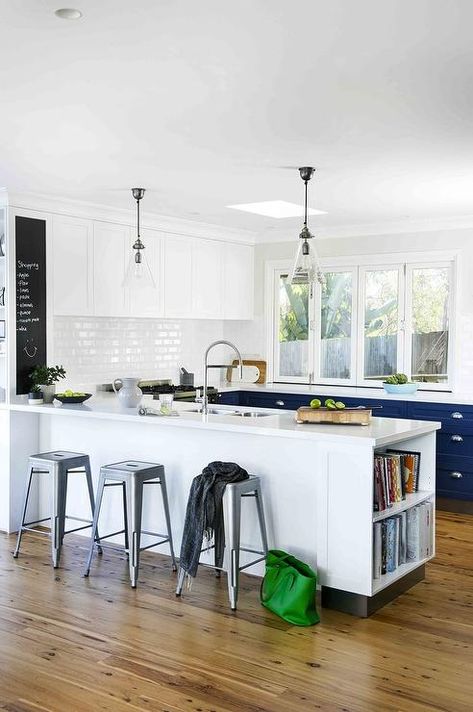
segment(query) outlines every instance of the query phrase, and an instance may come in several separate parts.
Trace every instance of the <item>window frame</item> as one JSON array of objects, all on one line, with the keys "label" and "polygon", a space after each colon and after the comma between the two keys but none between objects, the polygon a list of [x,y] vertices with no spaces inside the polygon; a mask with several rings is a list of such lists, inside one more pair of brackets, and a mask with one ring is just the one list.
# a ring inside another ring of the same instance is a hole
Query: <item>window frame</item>
[{"label": "window frame", "polygon": [[397,282],[398,282],[397,329],[397,346],[396,373],[402,372],[403,367],[405,336],[404,332],[405,316],[405,280],[402,279],[403,270],[403,263],[398,263],[387,262],[364,265],[360,265],[358,269],[359,279],[359,330],[357,336],[356,348],[358,356],[357,384],[362,386],[377,387],[382,387],[383,380],[365,378],[364,370],[365,344],[364,323],[366,288],[366,277],[368,272],[375,271],[397,271],[398,275]]},{"label": "window frame", "polygon": [[321,324],[320,318],[321,302],[321,285],[314,285],[309,302],[309,370],[307,377],[280,376],[278,372],[279,362],[275,357],[277,344],[275,315],[279,313],[279,296],[277,288],[281,274],[291,274],[292,260],[270,260],[265,263],[265,305],[267,369],[269,382],[285,384],[291,383],[309,385],[382,388],[382,380],[364,379],[364,302],[366,273],[371,270],[398,269],[398,338],[397,369],[410,374],[412,339],[412,274],[415,269],[424,268],[447,267],[450,271],[450,285],[448,315],[448,356],[447,383],[419,383],[419,390],[450,392],[454,390],[456,371],[456,306],[458,291],[458,251],[439,251],[430,253],[421,252],[382,254],[374,256],[358,255],[321,259],[320,263],[324,272],[352,272],[353,295],[352,300],[352,336],[351,371],[351,379],[339,379],[320,376]]},{"label": "window frame", "polygon": [[[351,325],[351,337],[352,343],[350,365],[350,371],[351,377],[348,379],[324,377],[320,375],[322,338],[321,340],[321,324],[322,288],[318,284],[315,290],[314,321],[315,342],[314,347],[314,374],[318,374],[315,381],[323,385],[338,385],[357,386],[357,353],[358,333],[358,269],[354,266],[337,266],[327,269],[325,265],[322,265],[324,272],[337,273],[351,273],[352,277],[352,302]],[[316,313],[319,318],[315,318]]]},{"label": "window frame", "polygon": [[280,305],[279,298],[280,280],[283,275],[291,276],[291,269],[276,268],[273,274],[272,317],[273,326],[272,351],[272,365],[274,372],[278,378],[277,382],[284,383],[297,383],[306,384],[310,382],[311,376],[310,366],[314,361],[314,340],[311,336],[311,327],[314,321],[314,311],[313,289],[309,295],[308,308],[308,360],[309,368],[307,376],[289,376],[287,377],[279,375],[279,371],[280,355],[278,346],[279,342],[277,335],[279,328],[279,311]]}]

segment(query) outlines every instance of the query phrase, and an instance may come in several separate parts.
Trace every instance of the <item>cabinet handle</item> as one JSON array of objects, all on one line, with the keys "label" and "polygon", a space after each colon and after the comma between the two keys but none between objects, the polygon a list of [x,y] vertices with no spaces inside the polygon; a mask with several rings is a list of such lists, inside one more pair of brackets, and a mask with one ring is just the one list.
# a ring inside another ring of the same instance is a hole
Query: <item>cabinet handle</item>
[{"label": "cabinet handle", "polygon": [[456,411],[451,414],[451,417],[454,419],[463,419],[463,414],[460,412]]},{"label": "cabinet handle", "polygon": [[455,434],[451,436],[451,441],[455,442],[459,442],[459,443],[463,442],[463,438],[461,435]]},{"label": "cabinet handle", "polygon": [[454,471],[450,473],[450,477],[454,479],[461,479],[463,476],[461,472],[457,471]]},{"label": "cabinet handle", "polygon": [[286,403],[282,400],[276,400],[275,404],[278,406],[284,406],[285,404]]}]

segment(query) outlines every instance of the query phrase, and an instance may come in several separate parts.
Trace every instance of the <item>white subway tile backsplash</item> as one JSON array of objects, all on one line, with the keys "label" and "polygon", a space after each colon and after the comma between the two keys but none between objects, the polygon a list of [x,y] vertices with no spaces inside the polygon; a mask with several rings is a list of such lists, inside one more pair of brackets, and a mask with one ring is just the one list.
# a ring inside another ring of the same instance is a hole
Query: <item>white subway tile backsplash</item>
[{"label": "white subway tile backsplash", "polygon": [[[179,369],[182,364],[190,371],[194,372],[196,385],[202,382],[202,356],[210,342],[223,338],[223,322],[211,320],[193,320],[171,321],[147,319],[91,317],[54,317],[53,362],[65,365],[68,384],[97,384],[112,381],[115,377],[136,376],[144,379],[161,378],[170,378],[179,383]],[[210,371],[212,382],[218,382],[223,374],[218,371]]]}]

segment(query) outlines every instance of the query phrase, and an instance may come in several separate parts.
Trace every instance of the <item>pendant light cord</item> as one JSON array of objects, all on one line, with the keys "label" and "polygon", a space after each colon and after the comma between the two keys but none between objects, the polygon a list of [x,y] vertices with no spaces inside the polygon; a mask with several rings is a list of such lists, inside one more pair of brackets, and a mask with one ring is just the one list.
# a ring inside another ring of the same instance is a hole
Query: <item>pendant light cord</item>
[{"label": "pendant light cord", "polygon": [[305,206],[304,211],[305,209],[304,216],[304,226],[307,227],[307,222],[308,202],[308,180],[304,180],[305,186]]},{"label": "pendant light cord", "polygon": [[140,237],[140,201],[141,200],[137,199],[137,234],[138,240]]}]

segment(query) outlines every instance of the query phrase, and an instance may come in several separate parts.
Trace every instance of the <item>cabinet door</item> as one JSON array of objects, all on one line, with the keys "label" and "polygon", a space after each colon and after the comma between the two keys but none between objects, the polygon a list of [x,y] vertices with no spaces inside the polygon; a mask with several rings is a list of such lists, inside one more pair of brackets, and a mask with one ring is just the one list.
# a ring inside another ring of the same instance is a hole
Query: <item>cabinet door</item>
[{"label": "cabinet door", "polygon": [[164,293],[164,316],[175,318],[190,318],[192,314],[192,242],[190,238],[171,235],[166,235],[164,242],[164,267],[163,271]]},{"label": "cabinet door", "polygon": [[224,247],[224,311],[223,315],[225,319],[254,319],[254,246],[226,243]]},{"label": "cabinet door", "polygon": [[217,241],[194,239],[192,243],[192,314],[194,318],[213,319],[223,318],[223,244]]},{"label": "cabinet door", "polygon": [[[135,317],[161,317],[163,314],[163,298],[164,290],[162,270],[164,236],[152,230],[141,230],[141,237],[145,247],[144,253],[150,267],[153,278],[155,282],[155,288],[146,283],[140,286],[127,287],[125,298],[129,315]],[[125,269],[128,268],[130,258],[133,252],[132,247],[133,237],[132,235],[125,257]]]},{"label": "cabinet door", "polygon": [[53,220],[52,255],[53,289],[53,311],[55,315],[91,315],[93,311],[93,272],[92,268],[93,238],[92,221],[58,216]]},{"label": "cabinet door", "polygon": [[123,284],[125,275],[125,256],[126,246],[130,249],[132,236],[129,228],[125,226],[95,222],[94,228],[93,272],[94,276],[94,312],[96,316],[126,316],[125,289]]}]

